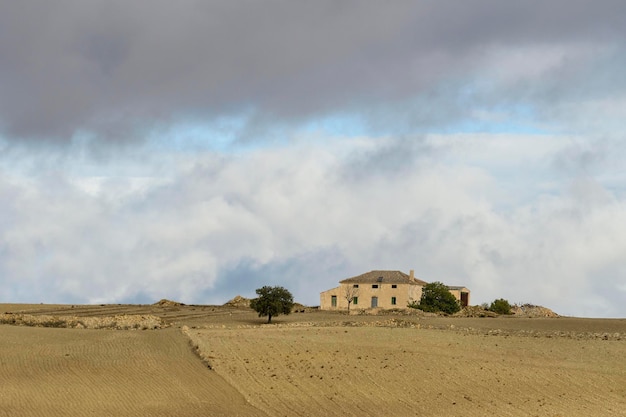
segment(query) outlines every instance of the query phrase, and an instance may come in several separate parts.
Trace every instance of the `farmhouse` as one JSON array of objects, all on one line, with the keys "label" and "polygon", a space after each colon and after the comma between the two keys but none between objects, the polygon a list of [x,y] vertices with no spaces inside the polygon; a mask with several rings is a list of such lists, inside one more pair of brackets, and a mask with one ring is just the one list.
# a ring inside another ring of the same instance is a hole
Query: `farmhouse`
[{"label": "farmhouse", "polygon": [[348,299],[352,298],[351,308],[359,309],[376,308],[390,309],[395,308],[407,308],[408,302],[420,300],[422,292],[422,287],[428,283],[415,278],[413,269],[408,275],[400,271],[394,271],[374,270],[357,276],[340,281],[340,286],[320,293],[320,309],[325,310],[348,310]]},{"label": "farmhouse", "polygon": [[[320,310],[339,310],[375,308],[390,309],[407,309],[410,302],[419,301],[422,295],[422,287],[428,283],[415,277],[412,269],[408,275],[400,271],[376,270],[340,281],[338,287],[320,293]],[[469,303],[469,290],[464,287],[448,287],[450,291],[464,307]]]}]

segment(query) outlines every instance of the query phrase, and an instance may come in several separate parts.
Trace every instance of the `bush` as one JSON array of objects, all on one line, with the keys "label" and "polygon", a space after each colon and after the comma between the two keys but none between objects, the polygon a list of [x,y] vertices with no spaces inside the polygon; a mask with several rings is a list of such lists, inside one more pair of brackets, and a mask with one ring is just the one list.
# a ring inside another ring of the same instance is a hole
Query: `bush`
[{"label": "bush", "polygon": [[422,290],[422,295],[419,304],[411,303],[409,307],[417,308],[426,312],[442,312],[448,314],[453,314],[460,311],[460,305],[454,296],[442,282],[433,282],[424,286]]},{"label": "bush", "polygon": [[497,299],[492,302],[489,308],[489,310],[498,314],[501,314],[506,315],[511,314],[511,307],[510,303],[506,300],[501,298],[502,299]]}]

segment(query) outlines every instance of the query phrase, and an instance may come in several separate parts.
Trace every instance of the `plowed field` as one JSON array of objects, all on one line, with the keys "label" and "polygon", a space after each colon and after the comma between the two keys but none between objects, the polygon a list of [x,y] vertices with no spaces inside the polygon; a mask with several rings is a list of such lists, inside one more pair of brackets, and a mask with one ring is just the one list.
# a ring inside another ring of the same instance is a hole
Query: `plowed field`
[{"label": "plowed field", "polygon": [[209,370],[193,353],[187,341],[176,328],[157,331],[113,331],[17,327],[0,325],[0,417],[107,416],[260,416],[265,414],[246,404],[243,397],[217,374]]},{"label": "plowed field", "polygon": [[157,330],[106,330],[39,328],[0,325],[0,416],[9,416],[349,416],[626,416],[626,320],[486,318],[452,318],[405,316],[353,316],[315,311],[274,318],[275,324],[267,325],[250,310],[215,306],[61,306],[0,304],[0,312],[94,317],[123,314],[151,314],[163,318],[171,327]]},{"label": "plowed field", "polygon": [[196,329],[190,332],[194,340],[212,361],[215,370],[247,397],[252,403],[273,416],[379,416],[384,415],[407,416],[622,416],[626,415],[626,366],[621,358],[626,356],[626,345],[622,342],[562,339],[544,337],[496,336],[458,333],[453,331],[403,328],[353,327],[326,328],[272,328],[232,330]]}]

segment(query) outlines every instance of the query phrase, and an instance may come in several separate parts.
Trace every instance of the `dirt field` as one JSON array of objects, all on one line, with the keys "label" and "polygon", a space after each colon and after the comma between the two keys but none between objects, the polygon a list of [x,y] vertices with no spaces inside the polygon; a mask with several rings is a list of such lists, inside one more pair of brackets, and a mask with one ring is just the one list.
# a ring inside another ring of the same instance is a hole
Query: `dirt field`
[{"label": "dirt field", "polygon": [[[0,312],[92,317],[131,314],[157,315],[171,326],[160,330],[103,330],[40,328],[0,325],[0,416],[261,416],[487,416],[626,416],[626,320],[486,318],[450,318],[407,316],[352,316],[320,312],[296,313],[275,318],[276,324],[266,325],[249,310],[211,306],[61,306],[0,304]],[[206,362],[194,354],[194,346]]]},{"label": "dirt field", "polygon": [[117,331],[35,328],[0,325],[0,416],[208,416],[259,416],[264,414],[245,403],[243,396],[230,386],[217,374],[208,370],[192,352],[187,341],[176,328],[157,331]]}]

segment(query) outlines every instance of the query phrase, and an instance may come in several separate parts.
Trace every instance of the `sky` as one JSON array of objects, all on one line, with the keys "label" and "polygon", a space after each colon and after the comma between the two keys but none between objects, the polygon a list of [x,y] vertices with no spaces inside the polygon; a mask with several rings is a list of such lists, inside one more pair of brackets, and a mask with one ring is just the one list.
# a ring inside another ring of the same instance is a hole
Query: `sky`
[{"label": "sky", "polygon": [[372,270],[413,270],[419,279],[469,287],[472,305],[500,299],[546,306],[563,315],[591,317],[626,317],[626,34],[626,3],[620,0],[534,0],[507,3],[499,0],[377,1],[135,1],[0,1],[0,302],[49,303],[152,303],[164,298],[191,304],[221,304],[237,295],[252,297],[261,285],[284,285],[301,304],[319,305],[319,294],[346,278]]}]

